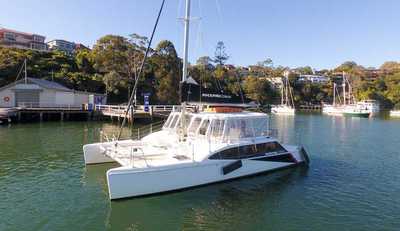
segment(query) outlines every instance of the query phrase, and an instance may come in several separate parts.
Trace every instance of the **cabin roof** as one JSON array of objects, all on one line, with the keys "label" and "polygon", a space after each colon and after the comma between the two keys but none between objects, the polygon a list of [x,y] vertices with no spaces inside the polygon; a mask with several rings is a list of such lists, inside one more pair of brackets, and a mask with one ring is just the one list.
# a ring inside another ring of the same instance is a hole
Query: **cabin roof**
[{"label": "cabin roof", "polygon": [[[269,116],[265,113],[257,112],[244,111],[242,112],[222,113],[211,112],[207,112],[191,113],[190,114],[194,116],[203,117],[218,118],[222,119],[227,118],[253,118],[257,117],[258,118],[263,117],[267,118]],[[180,114],[180,112],[177,112],[175,113]]]}]

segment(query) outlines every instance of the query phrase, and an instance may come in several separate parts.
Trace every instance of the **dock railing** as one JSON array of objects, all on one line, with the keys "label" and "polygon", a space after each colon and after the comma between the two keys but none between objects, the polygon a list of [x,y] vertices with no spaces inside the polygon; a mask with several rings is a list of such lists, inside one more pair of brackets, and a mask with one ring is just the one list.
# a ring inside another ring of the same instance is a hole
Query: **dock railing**
[{"label": "dock railing", "polygon": [[48,109],[50,108],[57,109],[76,110],[78,110],[76,109],[82,110],[82,105],[66,104],[56,104],[52,103],[34,102],[18,102],[17,105],[17,107],[24,109],[37,109],[39,108]]}]

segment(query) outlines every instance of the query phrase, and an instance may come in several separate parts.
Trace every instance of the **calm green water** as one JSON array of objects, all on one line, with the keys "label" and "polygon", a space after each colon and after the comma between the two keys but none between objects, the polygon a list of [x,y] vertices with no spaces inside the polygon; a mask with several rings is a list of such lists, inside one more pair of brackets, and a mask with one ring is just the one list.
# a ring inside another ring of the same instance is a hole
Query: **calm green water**
[{"label": "calm green water", "polygon": [[332,117],[317,115],[299,115],[295,117],[281,117],[271,119],[274,126],[280,129],[279,139],[286,142],[304,144],[310,155],[312,163],[309,169],[298,168],[272,174],[249,178],[165,195],[111,202],[108,200],[105,172],[111,165],[85,167],[82,154],[82,144],[97,141],[99,128],[112,129],[113,125],[105,123],[89,122],[77,122],[30,124],[23,124],[0,127],[0,230],[340,230],[400,230],[400,120],[386,120],[381,118],[367,119]]}]

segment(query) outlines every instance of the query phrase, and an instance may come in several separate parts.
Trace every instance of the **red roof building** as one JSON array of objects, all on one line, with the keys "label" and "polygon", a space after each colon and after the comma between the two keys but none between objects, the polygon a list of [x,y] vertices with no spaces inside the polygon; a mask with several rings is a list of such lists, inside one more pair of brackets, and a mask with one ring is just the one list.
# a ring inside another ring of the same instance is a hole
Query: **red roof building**
[{"label": "red roof building", "polygon": [[25,49],[33,49],[37,50],[46,51],[47,49],[47,44],[43,41],[45,41],[45,36],[23,32],[21,32],[4,28],[0,28],[0,46],[13,47]]}]

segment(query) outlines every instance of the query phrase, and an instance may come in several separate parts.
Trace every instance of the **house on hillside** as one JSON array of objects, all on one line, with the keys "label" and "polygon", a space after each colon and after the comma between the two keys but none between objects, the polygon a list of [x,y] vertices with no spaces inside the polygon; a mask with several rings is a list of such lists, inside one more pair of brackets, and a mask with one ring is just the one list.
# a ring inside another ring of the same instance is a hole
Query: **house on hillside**
[{"label": "house on hillside", "polygon": [[326,76],[320,75],[304,75],[300,74],[297,80],[299,82],[309,82],[319,84],[324,84],[328,83],[330,79]]},{"label": "house on hillside", "polygon": [[9,29],[4,28],[0,28],[0,46],[11,47],[19,48],[24,49],[32,49],[42,51],[47,51],[47,46],[45,42],[45,36],[17,31]]},{"label": "house on hillside", "polygon": [[29,77],[25,79],[22,79],[0,88],[0,107],[38,107],[42,108],[59,107],[75,107],[80,108],[84,104],[106,104],[106,95],[79,91],[75,91],[55,82],[46,80]]}]

